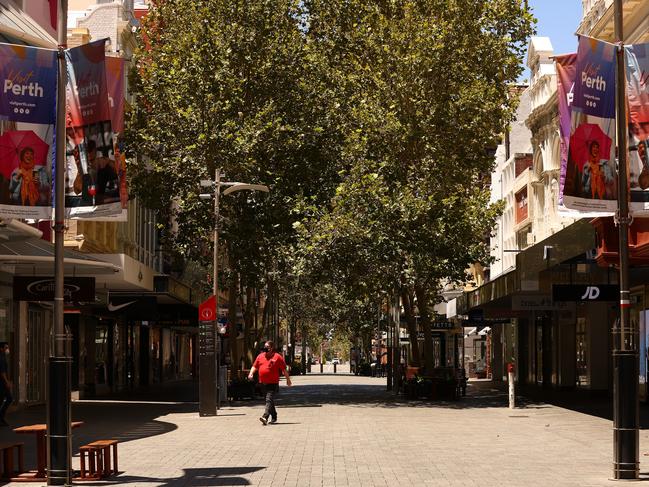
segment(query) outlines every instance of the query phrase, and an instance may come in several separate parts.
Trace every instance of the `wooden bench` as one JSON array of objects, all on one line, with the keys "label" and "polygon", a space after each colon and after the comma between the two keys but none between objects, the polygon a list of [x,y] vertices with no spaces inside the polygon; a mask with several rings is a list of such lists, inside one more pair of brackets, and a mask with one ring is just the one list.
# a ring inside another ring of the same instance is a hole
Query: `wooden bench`
[{"label": "wooden bench", "polygon": [[[118,457],[117,448],[118,440],[110,439],[112,440],[99,440],[80,447],[80,479],[99,479],[118,474]],[[86,469],[86,454],[88,459],[88,469]],[[113,459],[111,468],[111,446]]]},{"label": "wooden bench", "polygon": [[[2,471],[2,478],[9,479],[13,477],[15,473],[21,474],[24,470],[24,454],[23,443],[0,443],[0,450],[2,453],[2,460],[3,464]],[[18,457],[18,470],[15,472],[14,465],[14,451],[17,451]]]}]

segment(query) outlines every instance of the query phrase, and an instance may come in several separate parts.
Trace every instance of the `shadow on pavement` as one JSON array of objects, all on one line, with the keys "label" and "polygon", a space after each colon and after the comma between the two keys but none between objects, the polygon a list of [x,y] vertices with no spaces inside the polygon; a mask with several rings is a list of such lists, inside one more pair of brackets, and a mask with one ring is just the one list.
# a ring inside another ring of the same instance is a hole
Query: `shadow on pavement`
[{"label": "shadow on pavement", "polygon": [[241,476],[243,475],[253,473],[266,468],[264,467],[232,467],[218,468],[193,468],[183,469],[184,475],[180,477],[168,478],[158,478],[122,475],[112,478],[95,482],[84,482],[79,485],[90,486],[125,485],[130,484],[139,485],[154,484],[159,487],[180,487],[193,486],[198,487],[251,485],[250,481]]},{"label": "shadow on pavement", "polygon": [[[78,456],[79,446],[101,439],[118,439],[121,443],[168,433],[178,428],[175,424],[164,420],[165,416],[175,413],[198,412],[198,404],[191,402],[196,385],[191,380],[165,388],[157,387],[149,391],[141,391],[132,394],[126,393],[90,400],[72,401],[72,421],[81,421],[85,424],[72,430],[72,446],[73,456]],[[23,442],[25,446],[25,466],[29,469],[36,465],[35,439],[33,435],[18,435],[12,429],[22,426],[46,422],[46,408],[42,405],[37,405],[10,412],[7,416],[10,427],[0,428],[0,442]],[[78,465],[77,459],[72,465]]]},{"label": "shadow on pavement", "polygon": [[[386,390],[386,386],[384,381],[377,379],[376,385],[360,384],[297,384],[290,388],[281,386],[277,399],[278,406],[289,408],[320,407],[324,405],[340,405],[370,408],[396,408],[400,407],[464,409],[481,408],[500,408],[508,406],[508,397],[506,392],[498,388],[493,387],[490,382],[469,383],[466,396],[453,401],[443,400],[410,400],[401,395],[397,396]],[[541,403],[537,403],[531,400],[520,400],[521,407],[536,408],[549,407]],[[261,397],[251,400],[238,401],[232,404],[239,406],[263,402]]]}]

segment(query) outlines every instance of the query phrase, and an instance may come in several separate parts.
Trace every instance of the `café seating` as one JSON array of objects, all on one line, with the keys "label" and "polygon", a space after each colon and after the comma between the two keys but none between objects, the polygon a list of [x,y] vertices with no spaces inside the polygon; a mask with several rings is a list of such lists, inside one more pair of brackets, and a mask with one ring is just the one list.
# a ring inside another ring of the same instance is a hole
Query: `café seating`
[{"label": "caf\u00e9 seating", "polygon": [[[110,439],[112,440],[99,440],[80,447],[80,479],[99,479],[118,474],[118,459],[117,448],[118,440]],[[111,467],[111,447],[113,458]]]},{"label": "caf\u00e9 seating", "polygon": [[[11,479],[16,473],[19,474],[24,471],[24,454],[23,443],[15,442],[9,442],[7,443],[0,443],[0,450],[2,453],[2,478],[7,479]],[[17,452],[18,458],[18,467],[17,472],[14,468],[14,452]]]}]

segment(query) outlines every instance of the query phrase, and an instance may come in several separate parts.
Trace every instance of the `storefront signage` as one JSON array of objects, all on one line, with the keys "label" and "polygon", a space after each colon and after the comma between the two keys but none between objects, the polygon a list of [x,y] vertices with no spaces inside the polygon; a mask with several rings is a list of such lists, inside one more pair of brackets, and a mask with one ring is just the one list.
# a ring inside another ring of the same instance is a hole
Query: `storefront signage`
[{"label": "storefront signage", "polygon": [[600,302],[607,301],[614,302],[619,299],[619,286],[615,285],[603,285],[598,284],[584,285],[555,285],[553,287],[553,299],[556,301],[594,302]]},{"label": "storefront signage", "polygon": [[[55,281],[53,277],[34,277],[14,276],[13,291],[14,299],[18,301],[54,301],[54,293]],[[95,298],[95,278],[89,277],[66,277],[64,281],[64,298],[66,302],[94,302]]]},{"label": "storefront signage", "polygon": [[560,311],[568,309],[568,304],[564,302],[555,302],[558,300],[553,300],[553,297],[547,294],[535,294],[531,295],[516,295],[512,296],[512,311]]},{"label": "storefront signage", "polygon": [[442,329],[443,330],[449,330],[455,328],[455,324],[453,322],[445,321],[437,321],[432,323],[432,329],[438,330]]}]

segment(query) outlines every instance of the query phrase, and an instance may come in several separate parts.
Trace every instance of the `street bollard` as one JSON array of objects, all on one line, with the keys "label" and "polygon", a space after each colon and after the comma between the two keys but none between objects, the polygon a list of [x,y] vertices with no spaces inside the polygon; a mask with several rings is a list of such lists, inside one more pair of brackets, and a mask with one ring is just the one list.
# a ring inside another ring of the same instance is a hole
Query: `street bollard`
[{"label": "street bollard", "polygon": [[509,408],[514,410],[515,406],[515,387],[514,380],[515,382],[514,368],[514,364],[509,362],[507,368],[508,372],[509,392]]},{"label": "street bollard", "polygon": [[333,364],[334,368],[334,375],[337,371],[337,364],[335,363]]},{"label": "street bollard", "polygon": [[322,375],[323,371],[323,364],[324,363],[320,362],[320,372]]}]

